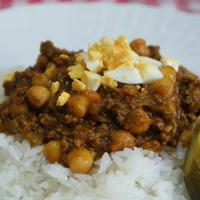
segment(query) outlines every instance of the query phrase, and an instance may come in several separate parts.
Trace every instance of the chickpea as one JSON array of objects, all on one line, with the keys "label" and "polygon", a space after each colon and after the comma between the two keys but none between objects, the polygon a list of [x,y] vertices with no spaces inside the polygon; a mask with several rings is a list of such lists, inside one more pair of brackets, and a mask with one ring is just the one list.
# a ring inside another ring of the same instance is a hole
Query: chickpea
[{"label": "chickpea", "polygon": [[83,90],[82,94],[90,100],[88,101],[95,102],[100,102],[101,98],[100,95],[96,92],[90,89],[86,89],[84,90]]},{"label": "chickpea", "polygon": [[169,98],[172,96],[174,89],[174,85],[171,80],[165,77],[164,77],[161,79],[157,80],[149,86],[153,89],[153,91],[156,93],[164,97]]},{"label": "chickpea", "polygon": [[66,161],[69,167],[73,173],[88,173],[92,167],[94,161],[95,153],[85,148],[81,147],[77,148],[74,148],[71,152],[67,154],[66,159]]},{"label": "chickpea", "polygon": [[164,77],[165,77],[172,81],[173,85],[175,83],[176,79],[176,71],[174,70],[175,69],[170,66],[165,66],[161,68],[161,72],[163,73]]},{"label": "chickpea", "polygon": [[32,86],[32,87],[28,89],[27,93],[28,99],[32,106],[36,108],[39,108],[45,105],[48,101],[50,97],[50,93],[48,89],[42,86]]},{"label": "chickpea", "polygon": [[84,117],[87,113],[89,109],[90,103],[87,97],[86,97],[82,95],[72,95],[69,100],[67,106],[68,106],[68,110],[76,117],[80,117],[78,118]]},{"label": "chickpea", "polygon": [[147,113],[142,109],[138,109],[131,111],[129,115],[128,119],[125,125],[125,128],[131,132],[132,133],[136,134],[140,134],[146,132],[149,128],[151,124],[151,120]]},{"label": "chickpea", "polygon": [[176,81],[176,72],[172,67],[168,66],[165,66],[161,68],[161,70],[164,76],[163,78],[158,80],[153,83],[152,83],[150,87],[152,88],[154,92],[164,97],[169,98],[172,96],[174,89],[174,85]]},{"label": "chickpea", "polygon": [[132,41],[130,44],[131,49],[135,51],[135,52],[141,56],[148,56],[150,53],[150,51],[147,45],[146,46],[146,41],[140,38],[137,39]]},{"label": "chickpea", "polygon": [[133,148],[135,145],[135,137],[129,132],[122,130],[120,130],[118,131],[112,135],[111,140],[110,148],[112,152],[114,151],[118,151],[122,150],[126,147],[129,148]]},{"label": "chickpea", "polygon": [[44,145],[43,151],[44,155],[46,158],[50,163],[59,162],[61,158],[61,145],[59,140],[54,140],[52,141],[51,141]]},{"label": "chickpea", "polygon": [[35,85],[47,87],[49,83],[49,81],[48,77],[41,73],[36,73],[32,78],[32,85],[35,86]]}]

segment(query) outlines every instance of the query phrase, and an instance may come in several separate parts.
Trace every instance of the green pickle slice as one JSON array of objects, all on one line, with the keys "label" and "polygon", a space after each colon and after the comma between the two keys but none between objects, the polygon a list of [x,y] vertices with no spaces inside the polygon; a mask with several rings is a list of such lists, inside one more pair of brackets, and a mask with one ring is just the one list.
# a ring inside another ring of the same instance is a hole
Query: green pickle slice
[{"label": "green pickle slice", "polygon": [[200,118],[198,118],[192,127],[193,135],[190,146],[186,155],[186,157],[184,165],[184,178],[186,186],[192,200],[200,200]]}]

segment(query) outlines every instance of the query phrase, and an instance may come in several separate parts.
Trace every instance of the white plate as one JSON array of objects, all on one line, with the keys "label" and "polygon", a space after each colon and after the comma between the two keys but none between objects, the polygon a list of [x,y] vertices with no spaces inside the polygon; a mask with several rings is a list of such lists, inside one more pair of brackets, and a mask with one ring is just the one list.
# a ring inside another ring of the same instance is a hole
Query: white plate
[{"label": "white plate", "polygon": [[29,65],[33,65],[39,52],[39,48],[40,42],[48,39],[53,41],[59,47],[66,48],[70,50],[77,50],[81,48],[87,48],[88,43],[98,40],[103,36],[110,36],[117,37],[122,34],[128,36],[129,40],[139,37],[143,37],[151,44],[160,45],[163,54],[168,55],[180,59],[181,63],[194,72],[200,75],[200,16],[196,15],[191,15],[179,12],[172,8],[156,8],[133,4],[120,6],[112,4],[94,4],[90,5],[78,4],[60,4],[56,5],[45,5],[26,7],[18,7],[0,12],[0,81],[2,77],[14,68],[25,67]]},{"label": "white plate", "polygon": [[162,53],[180,59],[182,64],[186,66],[194,72],[200,75],[200,38],[200,16],[182,13],[170,8],[157,8],[134,4],[129,5],[101,4],[59,4],[51,5],[44,5],[24,7],[15,7],[11,9],[0,12],[0,76],[3,76],[14,67],[33,65],[39,52],[39,48],[40,42],[48,39],[53,41],[58,47],[62,47],[71,50],[76,50],[82,48],[86,48],[88,44],[99,39],[103,36],[112,36],[116,37],[122,34],[127,35],[130,40],[134,38],[141,37],[145,38],[150,43],[160,45]]}]

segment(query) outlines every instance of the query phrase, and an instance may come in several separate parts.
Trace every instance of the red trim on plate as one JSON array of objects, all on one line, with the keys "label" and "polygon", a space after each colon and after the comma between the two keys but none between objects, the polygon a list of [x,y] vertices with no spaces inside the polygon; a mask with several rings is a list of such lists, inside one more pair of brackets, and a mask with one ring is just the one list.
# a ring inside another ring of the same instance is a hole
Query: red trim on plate
[{"label": "red trim on plate", "polygon": [[0,9],[4,8],[8,8],[9,7],[13,4],[13,0],[0,0]]},{"label": "red trim on plate", "polygon": [[107,0],[109,1],[105,0],[22,0],[24,1],[18,0],[0,0],[0,9],[6,8],[10,7],[14,5],[27,4],[41,3],[56,2],[97,2],[104,2],[123,3],[141,3],[154,6],[160,6],[168,2],[168,3],[173,4],[180,10],[191,12],[199,12],[200,14],[200,0]]},{"label": "red trim on plate", "polygon": [[159,3],[160,5],[159,0],[148,0],[144,1],[146,4],[153,5],[159,5]]},{"label": "red trim on plate", "polygon": [[57,0],[60,2],[72,2],[74,0]]},{"label": "red trim on plate", "polygon": [[179,9],[188,10],[188,5],[189,7],[188,2],[187,0],[175,0],[176,4],[176,5]]},{"label": "red trim on plate", "polygon": [[115,2],[120,3],[127,3],[131,1],[127,0],[115,0]]},{"label": "red trim on plate", "polygon": [[87,2],[100,2],[102,0],[87,0]]},{"label": "red trim on plate", "polygon": [[44,1],[42,0],[28,0],[28,3],[42,3]]}]

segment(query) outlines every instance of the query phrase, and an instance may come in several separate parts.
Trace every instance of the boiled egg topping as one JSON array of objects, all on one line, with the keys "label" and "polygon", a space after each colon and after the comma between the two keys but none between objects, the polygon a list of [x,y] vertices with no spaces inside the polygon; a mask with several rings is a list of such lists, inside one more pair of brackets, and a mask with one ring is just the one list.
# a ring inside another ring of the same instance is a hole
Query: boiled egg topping
[{"label": "boiled egg topping", "polygon": [[161,58],[161,62],[163,66],[170,66],[174,68],[176,72],[177,71],[178,71],[180,63],[179,61],[172,58],[168,56],[165,56]]},{"label": "boiled egg topping", "polygon": [[102,85],[113,88],[118,86],[117,82],[128,84],[141,84],[150,83],[163,77],[163,75],[160,69],[163,66],[169,65],[173,67],[177,72],[180,62],[166,56],[161,58],[161,61],[156,60],[148,57],[143,56],[139,56],[136,52],[132,50],[125,36],[121,36],[116,39],[104,37],[100,41],[93,44],[89,47],[88,51],[81,52],[76,55],[76,61],[75,65],[68,68],[68,73],[70,77],[73,81],[74,88],[81,90],[86,87],[95,91]]}]

